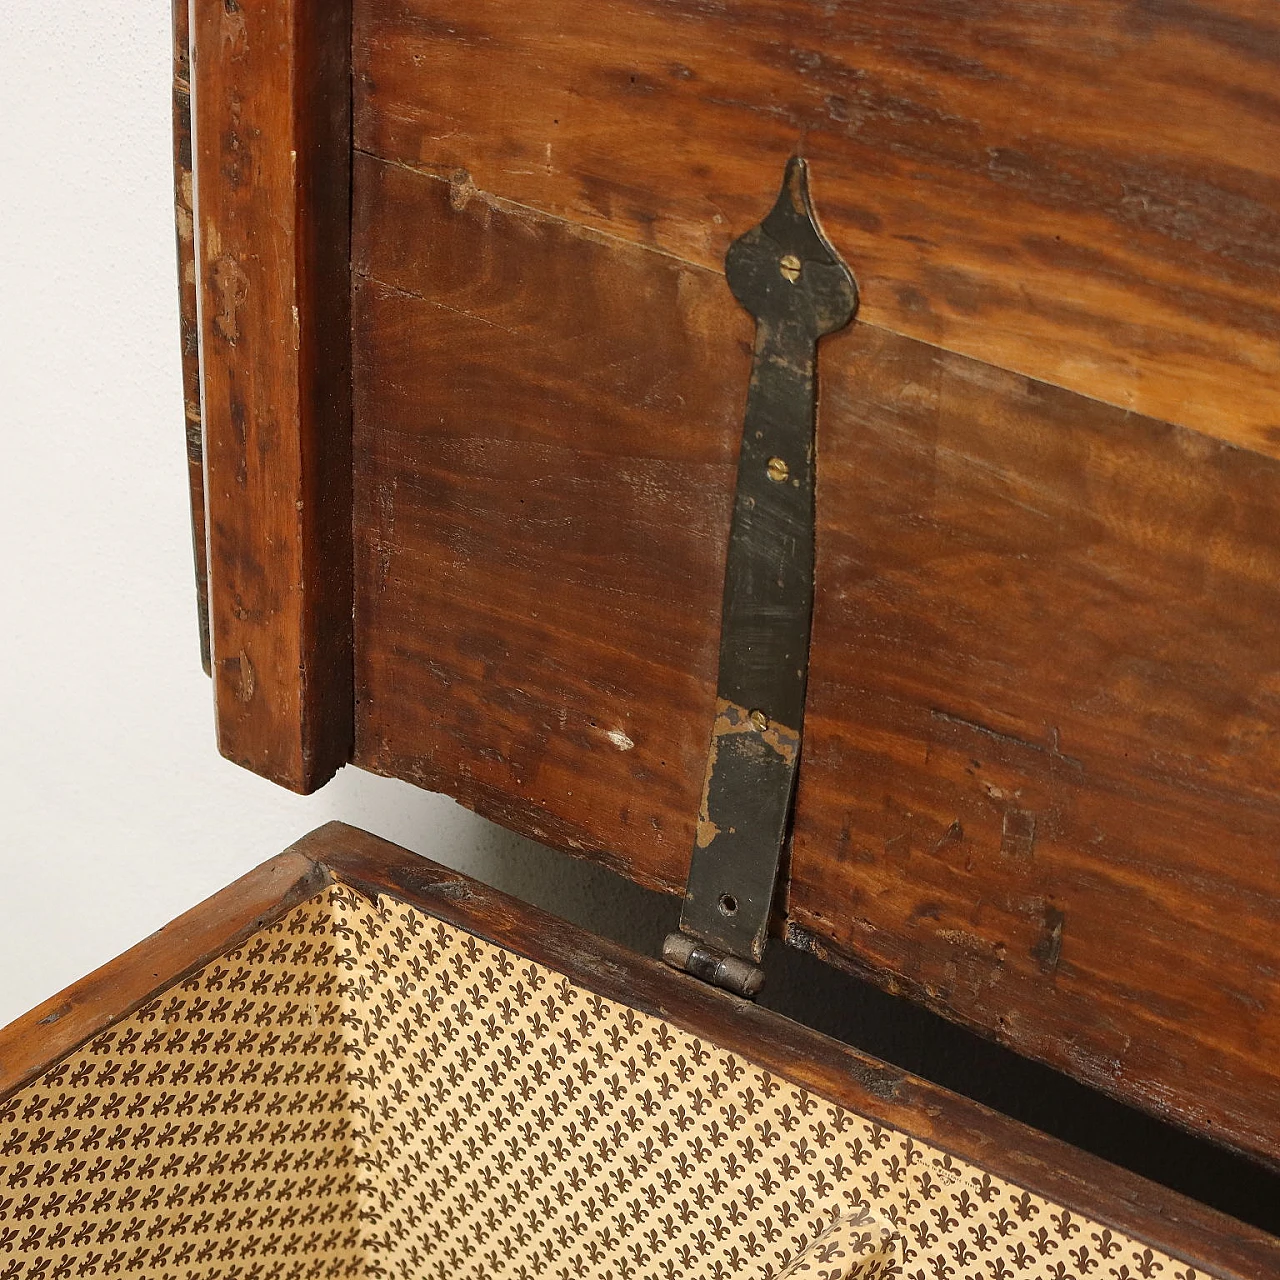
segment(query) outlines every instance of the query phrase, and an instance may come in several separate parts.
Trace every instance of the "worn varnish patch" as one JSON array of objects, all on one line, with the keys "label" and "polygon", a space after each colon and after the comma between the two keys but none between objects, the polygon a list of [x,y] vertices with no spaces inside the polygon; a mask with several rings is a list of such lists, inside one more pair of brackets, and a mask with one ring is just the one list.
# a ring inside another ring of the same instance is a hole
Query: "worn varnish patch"
[{"label": "worn varnish patch", "polygon": [[733,738],[736,749],[753,753],[771,753],[790,769],[795,763],[800,749],[800,738],[797,731],[770,719],[760,726],[753,722],[750,710],[718,696],[715,720],[713,724],[695,840],[698,848],[707,848],[721,831],[710,813],[709,795],[716,764],[725,739]]}]

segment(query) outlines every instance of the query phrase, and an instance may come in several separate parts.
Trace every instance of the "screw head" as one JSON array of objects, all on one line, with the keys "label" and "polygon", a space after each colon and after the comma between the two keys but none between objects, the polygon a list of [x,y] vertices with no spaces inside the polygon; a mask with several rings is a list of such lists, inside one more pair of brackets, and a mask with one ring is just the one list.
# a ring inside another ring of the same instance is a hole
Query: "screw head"
[{"label": "screw head", "polygon": [[759,732],[763,732],[768,726],[768,717],[761,711],[757,709],[749,712],[749,720],[754,729]]},{"label": "screw head", "polygon": [[786,481],[789,476],[789,468],[785,460],[778,457],[772,457],[768,460],[766,469],[769,480],[778,483]]},{"label": "screw head", "polygon": [[780,274],[791,283],[797,282],[800,276],[802,267],[801,259],[796,254],[786,254],[781,259],[779,263]]}]

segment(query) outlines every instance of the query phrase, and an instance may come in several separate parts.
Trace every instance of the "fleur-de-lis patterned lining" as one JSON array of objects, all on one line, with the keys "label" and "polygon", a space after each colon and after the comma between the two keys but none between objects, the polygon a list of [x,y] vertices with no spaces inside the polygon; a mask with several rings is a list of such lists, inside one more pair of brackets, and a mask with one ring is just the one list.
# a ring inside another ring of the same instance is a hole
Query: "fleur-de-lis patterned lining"
[{"label": "fleur-de-lis patterned lining", "polygon": [[795,1277],[822,1280],[1199,1280],[1190,1267],[909,1137],[829,1103],[688,1032],[586,990],[569,979],[388,897],[375,904],[336,884],[112,1028],[0,1105],[0,1280],[71,1280],[96,1275],[174,1280],[317,1280],[321,1277],[384,1277],[388,1280],[715,1280]]}]

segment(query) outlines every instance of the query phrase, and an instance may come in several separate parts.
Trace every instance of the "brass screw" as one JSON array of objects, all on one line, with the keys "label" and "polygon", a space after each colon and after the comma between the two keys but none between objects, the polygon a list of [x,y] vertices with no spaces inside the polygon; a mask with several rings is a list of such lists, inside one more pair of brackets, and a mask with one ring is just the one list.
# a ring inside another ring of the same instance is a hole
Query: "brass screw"
[{"label": "brass screw", "polygon": [[771,481],[780,483],[789,479],[789,468],[786,462],[778,457],[771,457],[767,464],[767,475]]},{"label": "brass screw", "polygon": [[800,277],[802,264],[800,258],[794,254],[786,254],[780,260],[779,269],[784,278],[794,284]]},{"label": "brass screw", "polygon": [[756,731],[763,732],[768,726],[768,718],[761,710],[752,710],[749,714],[749,719],[753,727]]}]

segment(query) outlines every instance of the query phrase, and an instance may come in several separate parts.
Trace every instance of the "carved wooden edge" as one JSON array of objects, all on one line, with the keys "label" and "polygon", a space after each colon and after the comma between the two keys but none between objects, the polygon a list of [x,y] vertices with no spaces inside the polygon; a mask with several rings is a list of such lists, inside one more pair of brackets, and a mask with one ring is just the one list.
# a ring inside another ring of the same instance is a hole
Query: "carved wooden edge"
[{"label": "carved wooden edge", "polygon": [[783,1017],[671,970],[654,958],[635,954],[461,874],[343,823],[331,821],[111,962],[0,1031],[0,1100],[42,1074],[96,1035],[197,971],[337,880],[371,898],[384,894],[545,966],[602,996],[669,1021],[871,1120],[885,1123],[1157,1248],[1183,1256],[1208,1275],[1252,1280],[1280,1273],[1280,1240],[853,1049]]},{"label": "carved wooden edge", "polygon": [[350,258],[350,0],[311,4],[303,0],[191,0],[191,52],[195,226],[205,498],[208,526],[211,642],[219,747],[227,758],[295,791],[314,791],[350,758],[353,732],[351,518]]},{"label": "carved wooden edge", "polygon": [[173,98],[172,107],[175,223],[179,296],[179,313],[184,413],[201,662],[207,675],[211,673],[208,602],[208,578],[199,366],[199,342],[194,229],[188,0],[172,0],[173,56]]}]

